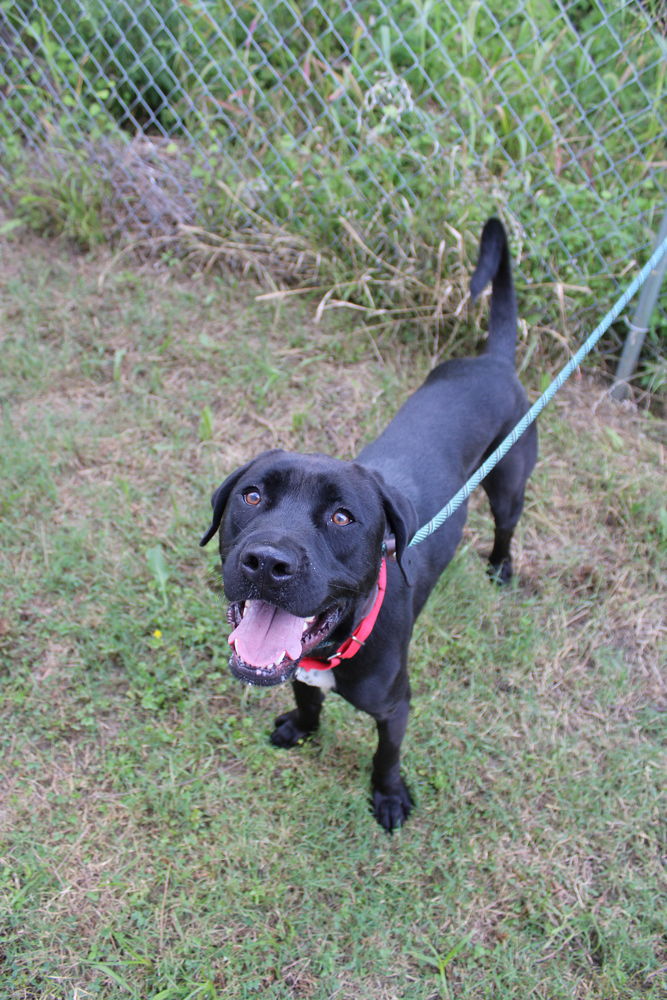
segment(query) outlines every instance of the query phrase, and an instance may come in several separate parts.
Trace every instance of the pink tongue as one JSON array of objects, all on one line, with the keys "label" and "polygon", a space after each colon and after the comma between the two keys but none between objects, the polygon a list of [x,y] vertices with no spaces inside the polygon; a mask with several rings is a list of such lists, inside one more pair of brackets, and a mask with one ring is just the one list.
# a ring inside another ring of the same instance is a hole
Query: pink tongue
[{"label": "pink tongue", "polygon": [[242,620],[229,637],[229,643],[233,644],[236,652],[244,662],[257,667],[266,666],[280,662],[286,653],[290,659],[297,660],[302,652],[301,638],[304,624],[304,620],[263,601],[253,601],[246,610]]}]

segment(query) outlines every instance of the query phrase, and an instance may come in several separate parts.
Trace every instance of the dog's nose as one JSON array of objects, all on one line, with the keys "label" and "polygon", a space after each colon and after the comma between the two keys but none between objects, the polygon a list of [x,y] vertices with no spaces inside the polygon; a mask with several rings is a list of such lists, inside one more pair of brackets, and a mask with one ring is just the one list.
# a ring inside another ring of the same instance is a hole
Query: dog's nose
[{"label": "dog's nose", "polygon": [[244,551],[241,557],[240,564],[242,572],[249,581],[261,588],[264,586],[269,587],[288,583],[295,575],[297,568],[297,559],[294,553],[269,545],[253,545]]}]

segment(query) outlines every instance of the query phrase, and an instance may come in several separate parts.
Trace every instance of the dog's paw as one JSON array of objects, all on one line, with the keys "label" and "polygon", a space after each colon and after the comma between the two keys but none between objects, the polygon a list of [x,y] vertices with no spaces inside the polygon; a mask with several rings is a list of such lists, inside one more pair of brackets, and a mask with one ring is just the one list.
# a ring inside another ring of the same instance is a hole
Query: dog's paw
[{"label": "dog's paw", "polygon": [[490,560],[487,566],[487,573],[491,580],[499,586],[503,586],[509,583],[513,575],[513,567],[511,557],[507,557],[498,563],[492,563]]},{"label": "dog's paw", "polygon": [[316,730],[317,726],[309,729],[297,724],[299,714],[297,710],[293,710],[277,717],[274,722],[275,727],[270,737],[271,743],[278,748],[287,749],[291,748],[303,742]]},{"label": "dog's paw", "polygon": [[387,794],[374,789],[372,795],[372,808],[373,814],[378,823],[389,833],[402,826],[408,818],[414,804],[407,787],[403,782],[395,794]]}]

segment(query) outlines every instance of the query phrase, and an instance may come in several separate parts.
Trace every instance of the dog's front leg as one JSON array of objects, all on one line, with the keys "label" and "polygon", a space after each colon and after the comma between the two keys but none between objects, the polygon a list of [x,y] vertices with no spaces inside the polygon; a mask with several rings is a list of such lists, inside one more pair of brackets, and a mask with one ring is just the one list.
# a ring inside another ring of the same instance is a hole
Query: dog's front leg
[{"label": "dog's front leg", "polygon": [[378,737],[378,746],[373,759],[372,784],[372,801],[374,817],[389,832],[401,826],[407,819],[413,805],[413,801],[400,773],[400,748],[407,726],[409,707],[409,701],[405,698],[388,717],[376,718]]},{"label": "dog's front leg", "polygon": [[292,684],[297,707],[293,710],[283,714],[275,719],[275,728],[270,738],[273,745],[282,748],[290,748],[298,744],[314,732],[319,727],[319,719],[325,695],[321,689],[296,680]]}]

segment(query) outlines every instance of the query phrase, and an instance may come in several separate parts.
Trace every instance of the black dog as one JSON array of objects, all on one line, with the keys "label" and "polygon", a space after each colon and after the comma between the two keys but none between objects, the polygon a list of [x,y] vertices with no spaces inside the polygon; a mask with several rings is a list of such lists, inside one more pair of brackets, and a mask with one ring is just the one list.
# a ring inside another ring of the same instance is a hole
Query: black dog
[{"label": "black dog", "polygon": [[[422,544],[407,548],[414,531],[441,508],[522,417],[529,404],[515,373],[516,309],[506,235],[501,223],[491,218],[484,227],[471,292],[475,298],[491,279],[492,289],[488,344],[479,358],[448,361],[436,367],[376,441],[365,447],[355,462],[276,450],[264,453],[230,475],[212,495],[213,521],[200,543],[205,546],[219,528],[224,588],[230,603],[231,672],[247,683],[266,686],[292,679],[297,708],[277,718],[271,741],[281,748],[293,747],[317,728],[326,689],[332,689],[376,720],[379,740],[371,772],[374,817],[388,832],[404,823],[413,804],[400,773],[400,750],[408,718],[410,691],[407,668],[408,647],[414,623],[433,586],[457,549],[466,516],[465,504]],[[489,560],[491,575],[504,584],[512,575],[510,540],[523,508],[525,484],[537,458],[537,435],[533,424],[483,482],[495,522],[495,541]]]}]

